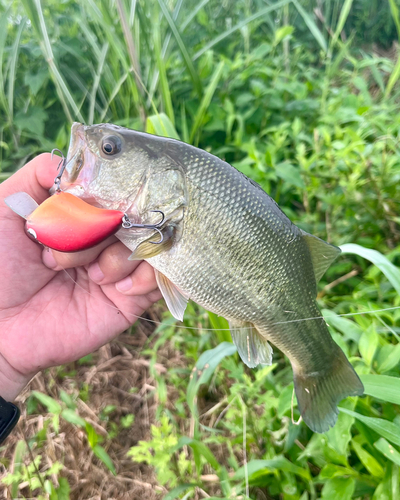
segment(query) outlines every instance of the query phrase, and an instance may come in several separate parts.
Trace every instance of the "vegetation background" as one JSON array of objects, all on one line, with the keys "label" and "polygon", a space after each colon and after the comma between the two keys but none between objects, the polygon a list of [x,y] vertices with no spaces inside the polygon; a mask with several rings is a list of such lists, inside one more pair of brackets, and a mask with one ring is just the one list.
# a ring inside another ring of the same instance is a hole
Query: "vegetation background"
[{"label": "vegetation background", "polygon": [[116,341],[74,364],[48,370],[35,378],[19,399],[24,414],[15,432],[0,449],[0,491],[3,498],[74,499],[175,499],[398,500],[400,496],[400,308],[400,213],[400,85],[400,8],[398,0],[125,0],[0,0],[0,175],[3,180],[37,153],[55,148],[67,151],[71,122],[99,123],[105,121],[162,135],[174,136],[217,154],[259,183],[299,227],[343,247],[343,254],[321,280],[318,299],[333,336],[364,381],[367,396],[343,400],[337,425],[324,435],[313,434],[298,418],[290,364],[276,351],[273,366],[249,370],[239,360],[223,320],[190,303],[183,324],[174,321],[161,303]]}]

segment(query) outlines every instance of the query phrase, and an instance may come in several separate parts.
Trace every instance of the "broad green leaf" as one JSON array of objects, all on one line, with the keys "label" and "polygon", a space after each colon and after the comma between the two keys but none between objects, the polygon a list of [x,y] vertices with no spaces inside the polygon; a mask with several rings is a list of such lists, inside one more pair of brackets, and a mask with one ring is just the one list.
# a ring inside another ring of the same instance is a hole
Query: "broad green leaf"
[{"label": "broad green leaf", "polygon": [[276,30],[274,38],[274,46],[276,46],[286,37],[292,34],[294,30],[294,26],[287,25],[281,27]]},{"label": "broad green leaf", "polygon": [[326,464],[321,471],[318,477],[319,480],[329,479],[337,477],[350,476],[358,476],[358,472],[348,467],[345,467],[334,464]]},{"label": "broad green leaf", "polygon": [[359,458],[361,462],[371,475],[378,477],[383,477],[384,471],[382,467],[376,459],[366,450],[362,447],[361,440],[357,439],[360,436],[356,436],[358,437],[352,439],[352,446],[354,450]]},{"label": "broad green leaf", "polygon": [[400,445],[400,427],[393,423],[389,421],[383,419],[371,417],[367,417],[356,412],[351,411],[347,409],[339,407],[340,411],[348,414],[356,418],[362,422],[370,428],[382,436],[395,444]]},{"label": "broad green leaf", "polygon": [[363,333],[363,329],[356,323],[346,318],[342,317],[338,315],[334,312],[326,309],[322,309],[321,311],[328,325],[332,326],[341,332],[342,332],[346,339],[350,339],[358,343],[360,338]]},{"label": "broad green leaf", "polygon": [[182,446],[186,445],[190,446],[193,450],[195,450],[204,457],[209,464],[217,471],[221,470],[220,469],[220,465],[214,455],[211,451],[206,444],[194,439],[186,437],[181,437],[177,445],[176,450],[182,448]]},{"label": "broad green leaf", "polygon": [[341,478],[337,477],[329,480],[326,482],[322,490],[321,500],[350,500],[354,492],[355,486],[355,480],[352,478]]},{"label": "broad green leaf", "polygon": [[89,444],[93,449],[96,445],[99,439],[99,437],[95,431],[92,425],[87,422],[85,423],[85,427]]},{"label": "broad green leaf", "polygon": [[235,345],[227,342],[223,342],[213,349],[204,352],[198,360],[192,372],[189,384],[187,390],[187,402],[192,413],[197,414],[196,409],[195,400],[199,387],[209,381],[220,361],[227,356],[234,354],[237,350]]},{"label": "broad green leaf", "polygon": [[[283,456],[276,456],[278,457],[268,460],[252,460],[247,463],[247,473],[249,477],[254,474],[261,471],[266,474],[276,471],[283,471],[297,475],[307,480],[311,479],[309,471],[300,467],[295,465]],[[237,470],[234,476],[235,479],[244,479],[246,474],[245,466],[243,466]]]},{"label": "broad green leaf", "polygon": [[374,325],[371,325],[368,329],[364,331],[359,341],[359,345],[358,345],[360,353],[364,360],[367,366],[371,366],[379,341],[379,337],[374,328]]},{"label": "broad green leaf", "polygon": [[231,335],[229,329],[229,325],[228,321],[224,318],[212,312],[208,311],[207,313],[209,317],[212,327],[217,337],[220,342],[228,342],[232,343]]},{"label": "broad green leaf", "polygon": [[[351,416],[344,413],[339,413],[338,419],[334,427],[333,427],[325,434],[327,441],[327,445],[335,451],[339,455],[341,464],[347,467],[347,457],[349,454],[349,443],[351,439],[351,428],[354,422],[354,417]],[[339,404],[342,407],[350,410],[354,410],[356,403],[356,398],[348,398]]]},{"label": "broad green leaf", "polygon": [[377,375],[370,374],[366,375],[361,375],[360,378],[364,385],[364,390],[365,394],[366,394],[385,401],[400,405],[400,378],[383,375]]},{"label": "broad green leaf", "polygon": [[400,466],[400,454],[388,441],[383,438],[380,438],[379,440],[374,443],[374,446],[384,455],[390,460],[399,466]]},{"label": "broad green leaf", "polygon": [[395,266],[383,255],[379,252],[375,250],[369,249],[356,244],[345,244],[340,247],[344,254],[353,254],[358,255],[368,260],[378,267],[385,275],[400,296],[400,270]]},{"label": "broad green leaf", "polygon": [[50,413],[58,414],[61,413],[62,408],[60,404],[55,400],[49,396],[38,391],[32,391],[31,394],[33,396],[41,403],[47,408]]},{"label": "broad green leaf", "polygon": [[112,460],[106,451],[103,447],[97,444],[92,448],[95,456],[101,460],[112,473],[114,475],[116,475],[116,470]]},{"label": "broad green leaf", "polygon": [[391,370],[397,366],[400,362],[400,344],[394,345],[393,344],[382,346],[377,358],[378,365],[377,372],[383,373]]},{"label": "broad green leaf", "polygon": [[169,491],[170,492],[161,499],[164,500],[176,500],[180,494],[181,494],[189,490],[193,490],[196,486],[196,484],[185,483],[178,486]]},{"label": "broad green leaf", "polygon": [[55,491],[57,496],[57,500],[70,500],[70,487],[67,479],[63,477],[58,476],[57,479],[59,486]]},{"label": "broad green leaf", "polygon": [[63,418],[70,423],[85,428],[86,424],[86,421],[81,417],[73,410],[68,408],[69,409],[64,409],[61,413],[62,418]]},{"label": "broad green leaf", "polygon": [[390,461],[387,464],[385,474],[383,481],[379,484],[374,493],[372,500],[398,500],[400,492],[399,491],[399,466],[398,466]]},{"label": "broad green leaf", "polygon": [[159,136],[172,138],[179,140],[179,136],[174,126],[168,117],[165,113],[160,113],[157,115],[152,115],[147,118],[146,125],[146,132],[152,134]]}]

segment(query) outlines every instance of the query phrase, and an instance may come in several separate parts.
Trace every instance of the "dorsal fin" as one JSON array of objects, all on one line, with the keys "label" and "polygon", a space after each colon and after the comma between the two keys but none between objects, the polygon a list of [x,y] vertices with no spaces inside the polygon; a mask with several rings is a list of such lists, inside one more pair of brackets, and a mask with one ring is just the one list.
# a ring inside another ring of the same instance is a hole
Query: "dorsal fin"
[{"label": "dorsal fin", "polygon": [[323,275],[332,263],[338,256],[341,252],[340,248],[330,244],[319,238],[301,230],[303,237],[306,242],[310,252],[315,276],[316,282],[317,284]]}]

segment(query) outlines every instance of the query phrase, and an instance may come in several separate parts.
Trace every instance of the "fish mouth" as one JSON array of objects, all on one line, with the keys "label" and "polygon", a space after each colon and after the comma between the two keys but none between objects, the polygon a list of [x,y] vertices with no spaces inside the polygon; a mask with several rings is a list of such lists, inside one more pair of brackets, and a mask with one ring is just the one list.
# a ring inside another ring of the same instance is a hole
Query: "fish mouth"
[{"label": "fish mouth", "polygon": [[[82,123],[74,122],[71,128],[71,137],[63,174],[61,178],[60,187],[61,190],[72,194],[94,205],[94,198],[90,195],[90,185],[97,175],[96,160],[95,155],[88,146],[88,141],[86,135],[85,127]],[[55,187],[50,190],[54,193]]]}]

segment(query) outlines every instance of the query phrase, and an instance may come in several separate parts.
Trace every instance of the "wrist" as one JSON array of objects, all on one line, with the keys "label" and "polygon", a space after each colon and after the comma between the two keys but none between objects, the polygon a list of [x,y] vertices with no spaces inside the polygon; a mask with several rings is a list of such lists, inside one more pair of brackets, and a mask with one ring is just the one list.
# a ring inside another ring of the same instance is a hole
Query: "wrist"
[{"label": "wrist", "polygon": [[11,402],[17,397],[34,375],[34,374],[29,375],[25,375],[19,372],[13,368],[0,353],[0,396],[5,400]]}]

